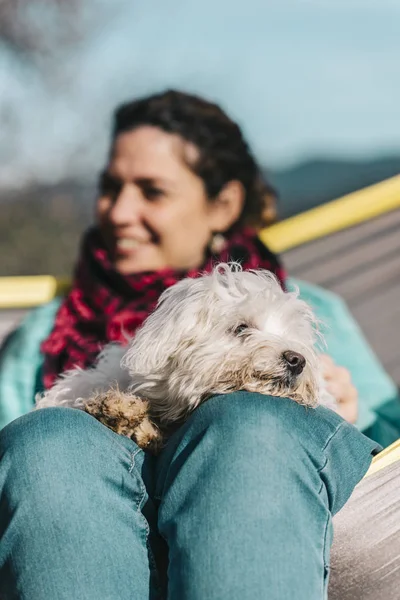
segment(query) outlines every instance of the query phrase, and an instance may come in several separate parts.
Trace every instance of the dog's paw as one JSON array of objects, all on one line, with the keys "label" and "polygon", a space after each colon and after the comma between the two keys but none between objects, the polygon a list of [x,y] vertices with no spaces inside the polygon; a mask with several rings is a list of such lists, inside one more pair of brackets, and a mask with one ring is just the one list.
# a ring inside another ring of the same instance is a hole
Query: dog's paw
[{"label": "dog's paw", "polygon": [[338,408],[338,403],[335,397],[327,390],[325,386],[321,388],[319,402],[322,405],[336,412]]},{"label": "dog's paw", "polygon": [[86,401],[84,405],[84,410],[110,429],[118,434],[123,435],[132,439],[143,449],[155,454],[159,452],[163,445],[163,437],[160,430],[151,420],[149,414],[149,402],[135,395],[120,391],[119,389],[110,389],[109,391],[95,395]]}]

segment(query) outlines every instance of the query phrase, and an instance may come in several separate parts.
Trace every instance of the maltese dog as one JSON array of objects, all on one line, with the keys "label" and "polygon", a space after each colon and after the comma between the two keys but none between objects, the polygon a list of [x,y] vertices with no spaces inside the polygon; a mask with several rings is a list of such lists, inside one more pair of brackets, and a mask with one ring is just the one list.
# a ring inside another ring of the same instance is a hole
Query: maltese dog
[{"label": "maltese dog", "polygon": [[67,406],[85,410],[114,431],[132,438],[142,447],[157,454],[170,432],[184,421],[192,411],[211,396],[241,390],[288,398],[312,408],[320,403],[333,408],[335,401],[325,389],[316,347],[319,336],[316,318],[308,304],[300,299],[297,292],[284,292],[273,274],[264,270],[244,271],[235,263],[217,265],[212,272],[195,279],[186,278],[164,291],[155,310],[146,320],[125,349],[115,344],[106,345],[93,368],[71,370],[62,375],[52,388],[37,398],[37,408]]}]

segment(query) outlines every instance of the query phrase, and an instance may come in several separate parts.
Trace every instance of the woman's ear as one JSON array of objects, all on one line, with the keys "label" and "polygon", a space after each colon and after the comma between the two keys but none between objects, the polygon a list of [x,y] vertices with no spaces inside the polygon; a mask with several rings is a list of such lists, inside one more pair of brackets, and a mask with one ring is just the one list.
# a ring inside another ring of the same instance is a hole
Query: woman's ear
[{"label": "woman's ear", "polygon": [[212,232],[220,232],[222,233],[226,231],[237,222],[242,213],[245,200],[245,191],[242,183],[237,180],[232,180],[225,185],[210,205],[211,212],[210,215],[210,224]]}]

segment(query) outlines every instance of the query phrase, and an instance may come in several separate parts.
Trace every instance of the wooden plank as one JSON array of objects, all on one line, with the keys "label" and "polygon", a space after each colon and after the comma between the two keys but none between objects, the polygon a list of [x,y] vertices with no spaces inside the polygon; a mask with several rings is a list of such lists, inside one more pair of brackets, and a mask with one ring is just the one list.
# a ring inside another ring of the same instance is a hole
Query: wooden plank
[{"label": "wooden plank", "polygon": [[397,367],[400,365],[400,347],[399,343],[400,325],[400,284],[393,283],[380,290],[379,293],[370,296],[366,295],[362,297],[359,303],[350,301],[348,304],[350,309],[372,347],[390,376],[391,376],[400,387],[400,372]]},{"label": "wooden plank", "polygon": [[400,256],[400,234],[397,228],[389,234],[384,233],[371,239],[367,238],[362,239],[358,245],[341,252],[334,253],[326,260],[322,260],[317,264],[302,270],[301,277],[306,280],[330,287],[338,280],[349,277],[349,275],[356,274],[369,269],[371,261],[377,262],[381,260],[385,260],[393,255]]},{"label": "wooden plank", "polygon": [[283,254],[284,261],[291,274],[298,276],[306,269],[314,264],[319,264],[321,260],[328,259],[335,253],[340,253],[344,255],[352,248],[357,246],[360,242],[366,239],[371,239],[384,231],[388,234],[400,228],[400,210],[396,210],[381,217],[352,228],[315,241],[301,247],[296,248]]},{"label": "wooden plank", "polygon": [[368,336],[369,341],[377,354],[385,365],[394,365],[399,357],[399,350],[398,337],[392,333],[394,326],[399,331],[400,324],[400,320],[398,317],[397,321],[388,321],[382,325],[379,329],[369,327]]},{"label": "wooden plank", "polygon": [[400,280],[400,257],[396,255],[387,260],[383,260],[372,265],[370,268],[350,277],[346,277],[334,284],[329,286],[329,289],[340,295],[348,301],[355,300],[362,301],[363,297],[374,296],[385,286],[390,286],[391,284]]},{"label": "wooden plank", "polygon": [[400,390],[400,355],[398,355],[397,358],[397,363],[394,365],[390,365],[388,369],[393,379],[399,387]]},{"label": "wooden plank", "polygon": [[400,314],[400,283],[394,282],[393,284],[383,288],[371,297],[364,296],[357,301],[353,301],[351,304],[353,311],[359,320],[372,326],[377,328],[389,318],[397,318],[397,315]]}]

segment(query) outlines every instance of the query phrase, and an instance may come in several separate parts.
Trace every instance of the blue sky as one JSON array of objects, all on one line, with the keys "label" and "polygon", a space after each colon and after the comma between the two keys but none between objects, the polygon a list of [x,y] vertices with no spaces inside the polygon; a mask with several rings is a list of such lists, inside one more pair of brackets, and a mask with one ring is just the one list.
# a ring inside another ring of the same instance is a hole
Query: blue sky
[{"label": "blue sky", "polygon": [[91,174],[101,163],[105,154],[111,111],[115,104],[131,97],[173,86],[199,93],[218,101],[240,122],[262,162],[273,167],[280,167],[311,157],[332,155],[358,157],[400,153],[400,1],[394,0],[114,0],[112,14],[109,5],[102,27],[90,36],[87,43],[68,55],[57,84],[45,89],[34,75],[18,69],[0,57],[0,94],[3,101],[12,104],[16,117],[15,128],[9,131],[8,152],[3,149],[0,176],[11,181],[17,172],[24,178],[56,179],[70,173]]}]

